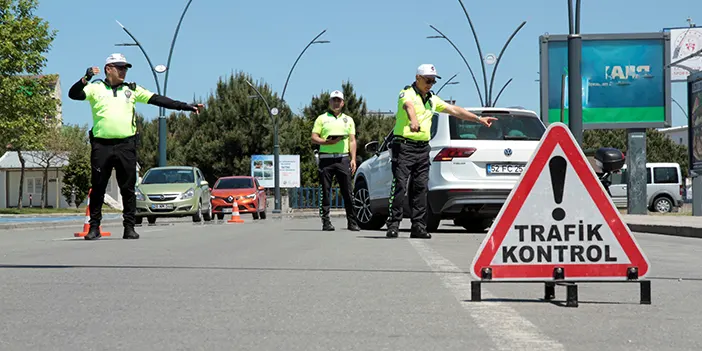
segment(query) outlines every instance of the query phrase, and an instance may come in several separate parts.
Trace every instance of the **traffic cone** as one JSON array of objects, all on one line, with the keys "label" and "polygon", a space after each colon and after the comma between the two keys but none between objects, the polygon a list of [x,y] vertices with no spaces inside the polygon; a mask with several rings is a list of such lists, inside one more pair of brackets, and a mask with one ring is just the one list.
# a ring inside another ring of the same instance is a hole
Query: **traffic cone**
[{"label": "traffic cone", "polygon": [[[90,201],[90,196],[92,189],[91,187],[89,190],[88,196],[88,200],[86,208],[86,215],[83,227],[83,231],[74,233],[74,237],[83,237],[87,235],[89,231],[90,227],[89,223],[90,217],[90,211],[89,207]],[[102,237],[112,236],[110,232],[103,232],[101,226],[99,228]]]},{"label": "traffic cone", "polygon": [[234,200],[232,208],[232,214],[231,218],[226,222],[228,223],[244,223],[243,219],[241,219],[236,200]]}]

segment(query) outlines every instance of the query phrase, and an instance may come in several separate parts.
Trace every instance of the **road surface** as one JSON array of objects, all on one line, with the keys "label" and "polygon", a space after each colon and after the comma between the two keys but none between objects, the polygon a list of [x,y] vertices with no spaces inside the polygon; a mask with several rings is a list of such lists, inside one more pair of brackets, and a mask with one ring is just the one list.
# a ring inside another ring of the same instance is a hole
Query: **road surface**
[{"label": "road surface", "polygon": [[171,222],[137,228],[143,238],[135,241],[121,240],[121,227],[104,226],[113,236],[94,242],[73,238],[73,229],[0,231],[1,259],[0,350],[17,350],[417,350],[702,350],[702,270],[702,240],[642,234],[635,235],[652,263],[652,305],[639,305],[638,284],[580,284],[578,308],[561,307],[566,291],[557,288],[557,303],[542,302],[543,284],[484,284],[482,302],[470,302],[470,264],[484,234],[469,234],[447,225],[431,240],[410,240],[405,230],[399,239],[385,239],[383,231],[346,232],[344,219],[333,219],[337,232],[322,232],[319,219],[269,219],[255,222],[245,215],[245,224]]}]

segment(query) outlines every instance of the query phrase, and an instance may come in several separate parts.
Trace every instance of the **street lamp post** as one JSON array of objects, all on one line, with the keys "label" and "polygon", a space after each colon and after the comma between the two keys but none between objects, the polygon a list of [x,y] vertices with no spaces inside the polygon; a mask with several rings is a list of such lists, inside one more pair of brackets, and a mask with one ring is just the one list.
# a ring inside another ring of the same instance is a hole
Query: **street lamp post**
[{"label": "street lamp post", "polygon": [[[273,127],[273,137],[274,170],[274,180],[275,202],[273,213],[281,213],[281,194],[280,187],[279,164],[280,147],[279,144],[279,118],[274,116],[279,114],[279,109],[275,107],[271,108],[268,102],[258,90],[254,86],[254,85],[247,81],[248,84],[255,90],[258,95],[264,102],[269,113]],[[300,59],[309,47],[314,44],[330,43],[330,41],[324,40],[317,40],[327,31],[325,29],[312,39],[297,57],[289,72],[285,82],[280,101],[280,109],[282,109],[285,102],[284,98],[290,78],[295,67]]]},{"label": "street lamp post", "polygon": [[438,95],[441,91],[446,85],[452,85],[459,84],[459,82],[452,82],[452,80],[459,74],[457,73],[456,73],[445,82],[438,90],[435,94]]},{"label": "street lamp post", "polygon": [[[170,65],[175,44],[182,22],[191,4],[192,0],[188,0],[177,25],[172,40],[166,65],[160,65],[154,66],[151,61],[142,45],[139,42],[129,31],[129,30],[118,21],[117,22],[121,27],[134,41],[134,43],[115,44],[117,46],[138,46],[145,57],[149,65],[156,83],[157,93],[165,96],[167,93],[168,80],[170,69]],[[165,108],[159,106],[159,166],[163,167],[167,165],[167,134],[166,115]],[[160,84],[156,73],[165,73],[165,76],[163,94],[161,94]]]},{"label": "street lamp post", "polygon": [[500,53],[494,62],[495,66],[492,71],[492,72],[488,89],[488,83],[485,65],[486,60],[490,56],[494,59],[494,55],[484,56],[476,33],[471,19],[462,1],[458,0],[461,6],[469,23],[475,42],[478,52],[483,73],[484,89],[484,100],[474,74],[465,57],[453,42],[444,34],[431,24],[430,27],[440,35],[436,36],[429,36],[426,38],[432,38],[445,39],[459,54],[468,68],[475,84],[482,106],[489,107],[495,106],[495,104],[501,92],[505,89],[512,79],[505,84],[500,91],[494,102],[492,99],[493,95],[492,95],[496,71],[500,61],[508,45],[526,23],[526,21],[522,22],[520,26],[518,26],[505,43]]}]

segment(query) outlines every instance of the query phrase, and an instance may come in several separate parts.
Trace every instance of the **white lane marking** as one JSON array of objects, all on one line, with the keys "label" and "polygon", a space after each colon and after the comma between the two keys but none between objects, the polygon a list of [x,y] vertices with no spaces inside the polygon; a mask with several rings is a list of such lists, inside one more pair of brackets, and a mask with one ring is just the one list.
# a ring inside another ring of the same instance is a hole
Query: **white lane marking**
[{"label": "white lane marking", "polygon": [[[470,274],[455,274],[464,272],[421,240],[408,240],[427,264],[441,279],[443,283],[454,295],[461,305],[490,337],[499,350],[564,350],[563,345],[540,332],[536,326],[526,319],[520,316],[517,311],[503,303],[499,302],[482,303],[470,301]],[[482,292],[483,298],[496,298],[483,287]]]}]

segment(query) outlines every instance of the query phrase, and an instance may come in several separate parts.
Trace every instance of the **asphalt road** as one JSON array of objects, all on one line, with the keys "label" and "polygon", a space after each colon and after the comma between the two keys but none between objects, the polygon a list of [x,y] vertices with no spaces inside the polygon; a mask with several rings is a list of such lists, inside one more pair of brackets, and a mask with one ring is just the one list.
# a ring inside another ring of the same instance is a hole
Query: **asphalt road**
[{"label": "asphalt road", "polygon": [[399,239],[385,240],[383,232],[348,232],[343,219],[334,219],[337,232],[321,232],[319,219],[270,219],[256,222],[246,215],[244,224],[198,224],[179,222],[137,228],[143,238],[135,241],[122,240],[120,227],[106,226],[113,236],[93,242],[73,238],[74,228],[61,229],[0,231],[0,350],[484,350],[702,350],[702,271],[702,240],[641,234],[636,237],[652,263],[653,305],[639,305],[638,284],[579,284],[580,307],[564,308],[565,289],[557,289],[557,303],[542,302],[543,284],[491,284],[483,286],[483,302],[470,302],[470,264],[484,234],[468,234],[448,225],[431,240],[409,240],[406,230]]}]

